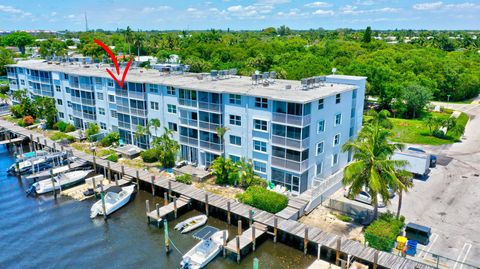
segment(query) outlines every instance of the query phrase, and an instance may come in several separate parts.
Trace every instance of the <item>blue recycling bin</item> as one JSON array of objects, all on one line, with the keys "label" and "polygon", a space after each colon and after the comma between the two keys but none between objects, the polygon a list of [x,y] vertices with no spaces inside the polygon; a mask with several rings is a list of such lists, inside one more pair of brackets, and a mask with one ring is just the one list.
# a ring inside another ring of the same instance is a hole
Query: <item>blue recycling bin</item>
[{"label": "blue recycling bin", "polygon": [[418,242],[414,240],[408,240],[407,245],[407,249],[406,254],[409,255],[414,256],[416,255]]}]

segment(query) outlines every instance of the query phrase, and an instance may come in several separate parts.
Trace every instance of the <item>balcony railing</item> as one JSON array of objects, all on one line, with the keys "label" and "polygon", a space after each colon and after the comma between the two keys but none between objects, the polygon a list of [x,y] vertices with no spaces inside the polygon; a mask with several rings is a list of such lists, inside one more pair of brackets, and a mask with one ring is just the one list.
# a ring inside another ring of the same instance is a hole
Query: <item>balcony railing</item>
[{"label": "balcony railing", "polygon": [[16,79],[16,73],[14,72],[7,72],[7,77],[14,78]]},{"label": "balcony railing", "polygon": [[50,78],[47,78],[35,76],[29,75],[28,78],[29,80],[38,82],[47,83],[51,83]]},{"label": "balcony railing", "polygon": [[134,108],[130,108],[130,113],[136,116],[145,117],[146,117],[147,113],[146,110],[138,109]]},{"label": "balcony railing", "polygon": [[93,91],[94,89],[94,88],[93,84],[79,83],[79,87],[82,89]]},{"label": "balcony railing", "polygon": [[127,90],[119,89],[115,88],[115,93],[117,96],[128,97],[128,92]]},{"label": "balcony railing", "polygon": [[222,144],[214,143],[206,141],[200,140],[200,147],[203,149],[217,152],[218,153],[222,153],[223,151],[223,146]]},{"label": "balcony railing", "polygon": [[83,98],[81,98],[81,103],[85,105],[87,105],[94,106],[95,104],[95,100],[91,99]]},{"label": "balcony railing", "polygon": [[193,107],[197,107],[197,101],[195,100],[179,98],[178,100],[179,104],[179,105]]},{"label": "balcony railing", "polygon": [[185,144],[194,146],[198,146],[198,139],[185,136],[182,136],[181,134],[180,138],[180,142]]},{"label": "balcony railing", "polygon": [[81,103],[81,98],[80,97],[72,96],[71,97],[71,101],[77,103],[81,104],[79,103]]},{"label": "balcony railing", "polygon": [[130,123],[119,121],[118,122],[118,127],[124,128],[126,129],[130,129],[131,127]]},{"label": "balcony railing", "polygon": [[131,98],[140,99],[145,100],[146,94],[144,92],[140,92],[128,91],[128,96]]},{"label": "balcony railing", "polygon": [[292,148],[301,149],[308,148],[309,144],[309,138],[306,138],[302,140],[293,139],[291,138],[273,135],[272,136],[272,144],[289,147]]},{"label": "balcony railing", "polygon": [[128,107],[117,105],[116,108],[117,106],[117,111],[120,112],[122,112],[128,114],[130,113],[130,109]]},{"label": "balcony railing", "polygon": [[87,113],[85,113],[84,111],[83,116],[85,119],[96,120],[96,115]]},{"label": "balcony railing", "polygon": [[73,114],[74,116],[83,117],[83,113],[82,112],[77,110],[73,110]]},{"label": "balcony railing", "polygon": [[205,110],[213,112],[221,112],[221,104],[212,103],[199,101],[198,103],[201,110]]},{"label": "balcony railing", "polygon": [[302,116],[293,115],[282,113],[272,113],[272,122],[276,122],[281,123],[294,125],[299,126],[304,126],[310,124],[311,120],[311,119],[310,115]]},{"label": "balcony railing", "polygon": [[221,124],[207,122],[203,121],[199,121],[199,127],[203,129],[205,129],[211,131],[216,131],[217,129],[217,128],[221,127]]},{"label": "balcony railing", "polygon": [[180,118],[180,124],[196,127],[198,126],[198,121],[196,120],[185,118]]},{"label": "balcony railing", "polygon": [[302,172],[308,169],[308,160],[305,160],[301,162],[294,161],[276,157],[272,156],[272,158],[271,165],[279,168],[283,168],[298,172]]}]

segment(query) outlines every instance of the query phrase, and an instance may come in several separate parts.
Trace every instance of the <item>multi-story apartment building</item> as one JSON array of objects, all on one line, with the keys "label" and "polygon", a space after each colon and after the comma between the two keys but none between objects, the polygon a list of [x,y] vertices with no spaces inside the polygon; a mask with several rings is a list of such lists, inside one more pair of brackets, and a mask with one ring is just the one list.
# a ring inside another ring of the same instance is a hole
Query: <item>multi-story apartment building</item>
[{"label": "multi-story apartment building", "polygon": [[[346,141],[356,136],[361,127],[366,77],[332,75],[299,81],[279,80],[266,75],[247,77],[232,75],[228,72],[208,74],[177,73],[133,68],[128,74],[124,88],[119,88],[105,71],[106,66],[26,61],[7,66],[7,74],[12,91],[25,88],[33,95],[54,97],[58,110],[58,119],[73,123],[77,128],[86,128],[90,122],[96,123],[106,132],[118,131],[124,142],[148,148],[149,137],[135,137],[135,130],[138,125],[145,126],[150,119],[158,118],[164,126],[174,131],[174,137],[180,144],[179,158],[206,168],[215,158],[223,154],[235,161],[243,157],[252,160],[255,172],[269,180],[285,186],[294,193],[302,193],[310,187],[314,178],[319,179],[326,178],[343,168],[352,158],[350,152],[342,152],[341,147]],[[223,126],[228,128],[223,140],[217,136],[216,129]],[[151,134],[156,134],[152,127]],[[159,136],[163,130],[158,130]]]}]

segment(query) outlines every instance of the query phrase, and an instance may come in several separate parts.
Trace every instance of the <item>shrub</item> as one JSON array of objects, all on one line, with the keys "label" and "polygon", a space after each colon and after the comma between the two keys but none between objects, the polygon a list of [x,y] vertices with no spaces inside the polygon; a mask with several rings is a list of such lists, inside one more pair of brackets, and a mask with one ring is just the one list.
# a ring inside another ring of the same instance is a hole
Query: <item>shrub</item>
[{"label": "shrub", "polygon": [[69,123],[65,128],[64,131],[66,133],[72,132],[76,130],[75,126]]},{"label": "shrub", "polygon": [[111,149],[101,149],[101,150],[97,152],[97,156],[101,157],[113,154],[114,152],[115,154],[115,151]]},{"label": "shrub", "polygon": [[25,126],[28,126],[33,124],[34,122],[34,120],[32,116],[26,116],[23,118],[23,122]]},{"label": "shrub", "polygon": [[446,137],[445,133],[441,130],[438,129],[434,130],[433,130],[432,134],[433,136],[438,138],[442,138],[442,139]]},{"label": "shrub", "polygon": [[18,105],[14,105],[10,107],[10,110],[12,114],[15,118],[21,118],[23,115],[23,111],[20,105],[16,104]]},{"label": "shrub", "polygon": [[100,142],[102,146],[106,147],[110,146],[114,143],[117,143],[118,145],[120,138],[120,136],[118,132],[112,132],[108,134],[107,134]]},{"label": "shrub", "polygon": [[339,214],[337,214],[333,213],[334,216],[338,219],[344,222],[351,222],[354,220],[350,217],[345,215]]},{"label": "shrub", "polygon": [[189,174],[181,174],[183,175],[179,175],[176,177],[176,181],[186,184],[191,185],[192,183],[192,176]]},{"label": "shrub", "polygon": [[152,148],[144,151],[140,154],[144,162],[149,163],[157,162],[158,160],[158,155],[159,155],[157,150]]},{"label": "shrub", "polygon": [[53,141],[62,140],[66,140],[70,143],[74,142],[75,140],[75,138],[73,136],[69,135],[66,134],[61,132],[57,132],[51,136],[51,138]]},{"label": "shrub", "polygon": [[236,195],[240,202],[244,203],[268,212],[275,214],[287,207],[288,203],[288,197],[284,195],[268,190],[259,186],[250,186],[244,193]]},{"label": "shrub", "polygon": [[119,157],[116,153],[112,153],[114,154],[109,155],[106,159],[113,162],[117,162],[119,158]]},{"label": "shrub", "polygon": [[20,119],[17,121],[17,125],[23,127],[25,127],[26,126],[23,120],[24,119]]},{"label": "shrub", "polygon": [[67,126],[69,124],[63,121],[58,121],[60,122],[55,123],[53,127],[53,129],[55,129],[55,125],[59,131],[64,132]]},{"label": "shrub", "polygon": [[382,251],[390,251],[393,247],[397,237],[400,233],[404,225],[404,217],[397,219],[392,213],[388,212],[387,213],[381,214],[379,218],[370,224],[367,228],[365,232],[365,239],[369,244],[369,246]]}]

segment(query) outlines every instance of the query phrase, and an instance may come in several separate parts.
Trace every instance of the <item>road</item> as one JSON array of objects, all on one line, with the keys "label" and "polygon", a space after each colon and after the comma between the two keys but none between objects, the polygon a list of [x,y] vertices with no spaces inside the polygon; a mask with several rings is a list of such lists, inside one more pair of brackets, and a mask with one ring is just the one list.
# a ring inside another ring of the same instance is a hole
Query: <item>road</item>
[{"label": "road", "polygon": [[[430,244],[422,249],[451,258],[451,261],[441,260],[441,262],[447,264],[449,269],[472,268],[459,262],[463,262],[480,267],[480,136],[480,104],[442,104],[446,107],[467,113],[470,119],[461,142],[450,145],[436,146],[421,146],[427,151],[439,156],[439,165],[431,171],[429,178],[425,180],[414,180],[414,188],[404,195],[402,211],[408,222],[412,222],[431,227],[433,234]],[[388,209],[396,211],[398,201],[395,197]]]}]

